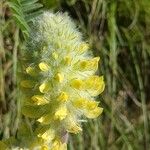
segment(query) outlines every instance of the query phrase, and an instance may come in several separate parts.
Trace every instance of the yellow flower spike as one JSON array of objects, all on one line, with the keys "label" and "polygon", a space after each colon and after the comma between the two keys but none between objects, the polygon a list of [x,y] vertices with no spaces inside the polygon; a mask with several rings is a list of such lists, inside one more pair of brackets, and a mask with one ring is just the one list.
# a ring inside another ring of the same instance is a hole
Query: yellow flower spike
[{"label": "yellow flower spike", "polygon": [[49,103],[48,100],[43,97],[45,96],[39,95],[35,95],[31,97],[31,98],[35,104],[39,105],[43,105]]},{"label": "yellow flower spike", "polygon": [[62,73],[57,73],[55,77],[56,81],[59,81],[57,82],[62,83],[64,79],[64,74]]},{"label": "yellow flower spike", "polygon": [[52,56],[56,61],[58,58],[58,54],[55,52],[54,53],[53,51]]},{"label": "yellow flower spike", "polygon": [[[24,134],[22,130],[20,136],[18,133],[18,138],[23,140],[15,142],[21,144],[28,143],[22,149],[30,149],[30,145],[34,142],[32,149],[47,149],[47,148],[41,146],[47,146],[49,150],[63,150],[67,149],[66,143],[62,143],[66,137],[66,132],[77,134],[78,132],[82,131],[79,122],[83,114],[89,118],[93,118],[97,117],[102,113],[103,109],[99,107],[97,102],[95,102],[95,96],[99,95],[104,89],[105,84],[104,83],[103,77],[94,76],[95,72],[98,68],[99,57],[95,57],[88,53],[89,45],[82,40],[82,36],[77,29],[67,14],[44,12],[33,20],[33,24],[31,24],[31,31],[26,45],[28,45],[22,54],[22,58],[21,58],[18,72],[22,87],[30,88],[26,90],[20,86],[20,98],[22,101],[22,112],[25,117],[30,118],[31,124],[34,128],[33,133],[33,138],[30,138],[30,130],[25,134],[25,138],[21,138]],[[50,134],[48,129],[54,130],[55,137]]]},{"label": "yellow flower spike", "polygon": [[25,88],[33,88],[35,84],[36,83],[30,80],[24,80],[22,81],[21,81],[20,85]]},{"label": "yellow flower spike", "polygon": [[26,73],[32,76],[35,76],[36,74],[35,69],[32,67],[30,66],[26,68]]},{"label": "yellow flower spike", "polygon": [[47,145],[43,145],[41,148],[41,150],[48,150],[48,146]]},{"label": "yellow flower spike", "polygon": [[88,118],[96,118],[103,112],[103,108],[99,107],[96,107],[96,108],[90,111],[87,110],[84,115]]},{"label": "yellow flower spike", "polygon": [[49,91],[51,87],[50,86],[48,83],[45,82],[43,83],[39,86],[39,90],[41,93],[45,93]]},{"label": "yellow flower spike", "polygon": [[40,64],[38,65],[41,71],[46,72],[49,70],[49,66],[44,62],[40,62],[42,63],[38,63]]},{"label": "yellow flower spike", "polygon": [[61,92],[58,98],[58,100],[62,102],[66,102],[67,101],[69,97],[67,93],[65,92]]},{"label": "yellow flower spike", "polygon": [[70,125],[67,130],[69,133],[73,133],[76,134],[82,131],[82,129],[79,125],[74,123],[70,123]]},{"label": "yellow flower spike", "polygon": [[62,120],[66,118],[67,114],[67,108],[66,107],[62,107],[58,109],[55,113],[55,117],[56,121],[57,119],[61,121]]},{"label": "yellow flower spike", "polygon": [[71,87],[72,87],[79,90],[80,89],[82,89],[83,85],[84,84],[82,80],[78,79],[73,79],[75,80],[71,81]]},{"label": "yellow flower spike", "polygon": [[64,59],[64,62],[66,65],[70,65],[71,63],[71,57],[70,56],[66,56]]}]

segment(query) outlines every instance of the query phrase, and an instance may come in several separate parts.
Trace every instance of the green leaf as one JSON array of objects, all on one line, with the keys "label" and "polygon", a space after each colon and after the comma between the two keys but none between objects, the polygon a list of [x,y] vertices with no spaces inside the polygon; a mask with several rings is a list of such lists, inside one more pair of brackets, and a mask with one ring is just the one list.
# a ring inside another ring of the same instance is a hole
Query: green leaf
[{"label": "green leaf", "polygon": [[28,23],[34,18],[41,14],[42,12],[41,8],[43,5],[37,2],[40,0],[12,0],[9,2],[7,2],[7,4],[10,8],[12,12],[12,15],[14,19],[15,20],[17,25],[21,30],[23,34],[25,39],[29,36],[29,27]]},{"label": "green leaf", "polygon": [[44,5],[37,3],[33,5],[23,5],[22,9],[24,13],[34,11],[32,10],[36,10],[42,7]]},{"label": "green leaf", "polygon": [[25,19],[28,23],[29,22],[34,18],[40,15],[40,14],[44,11],[40,10],[39,11],[27,14],[25,17]]}]

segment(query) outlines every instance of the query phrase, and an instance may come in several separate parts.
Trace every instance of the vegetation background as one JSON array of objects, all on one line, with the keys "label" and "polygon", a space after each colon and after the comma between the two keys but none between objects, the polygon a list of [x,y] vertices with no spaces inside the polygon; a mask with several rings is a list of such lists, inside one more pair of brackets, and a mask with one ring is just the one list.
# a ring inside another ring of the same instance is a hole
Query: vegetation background
[{"label": "vegetation background", "polygon": [[69,139],[68,148],[70,150],[150,150],[150,1],[148,0],[0,0],[0,139],[4,139],[16,134],[18,124],[21,123],[21,116],[19,106],[19,102],[17,99],[17,88],[16,79],[17,62],[21,49],[28,35],[30,21],[44,10],[68,12],[78,25],[79,29],[84,35],[84,39],[90,42],[92,49],[94,55],[101,57],[99,73],[104,75],[106,86],[105,91],[101,97],[97,97],[104,109],[104,113],[97,119],[83,123],[83,133],[76,135],[71,135]]}]

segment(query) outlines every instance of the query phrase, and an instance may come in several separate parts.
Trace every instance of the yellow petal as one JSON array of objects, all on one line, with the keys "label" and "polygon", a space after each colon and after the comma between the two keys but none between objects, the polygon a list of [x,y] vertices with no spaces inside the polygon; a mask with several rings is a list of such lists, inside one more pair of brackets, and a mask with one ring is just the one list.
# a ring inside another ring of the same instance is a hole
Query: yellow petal
[{"label": "yellow petal", "polygon": [[37,121],[41,123],[43,123],[44,119],[43,115],[42,117],[40,117]]},{"label": "yellow petal", "polygon": [[78,98],[80,99],[75,99],[73,102],[73,106],[80,109],[84,108],[86,104],[86,99],[82,98]]},{"label": "yellow petal", "polygon": [[40,70],[44,72],[48,71],[49,70],[49,66],[44,62],[41,62],[39,65]]},{"label": "yellow petal", "polygon": [[88,110],[92,110],[94,109],[98,106],[98,102],[97,102],[93,100],[87,100],[85,106],[86,104],[85,108]]},{"label": "yellow petal", "polygon": [[57,73],[55,77],[56,81],[59,81],[57,82],[62,83],[64,79],[64,74],[60,73]]},{"label": "yellow petal", "polygon": [[85,79],[84,89],[86,89],[87,90],[90,95],[91,93],[91,96],[96,96],[103,92],[105,85],[104,81],[103,76],[100,77],[95,75],[90,77],[86,80]]},{"label": "yellow petal", "polygon": [[34,68],[30,66],[26,68],[27,75],[28,74],[32,76],[35,76],[37,74],[35,70],[35,68]]},{"label": "yellow petal", "polygon": [[49,83],[45,82],[43,83],[39,86],[39,90],[41,93],[45,93],[49,91],[51,87]]},{"label": "yellow petal", "polygon": [[21,81],[20,85],[25,88],[33,88],[35,84],[36,83],[30,80],[24,80],[22,81]]},{"label": "yellow petal", "polygon": [[82,89],[83,85],[83,81],[79,79],[73,79],[75,80],[71,81],[71,86],[74,88],[80,90],[78,89]]},{"label": "yellow petal", "polygon": [[49,103],[48,100],[43,97],[45,96],[39,95],[35,95],[31,97],[31,98],[35,104],[39,105],[43,105]]},{"label": "yellow petal", "polygon": [[55,113],[55,119],[62,120],[66,118],[67,114],[67,108],[66,107],[62,107],[58,109]]},{"label": "yellow petal", "polygon": [[43,145],[41,148],[41,150],[48,150],[48,146],[47,145]]},{"label": "yellow petal", "polygon": [[53,120],[53,115],[50,113],[47,114],[39,118],[40,119],[36,120],[42,124],[46,125],[51,123]]},{"label": "yellow petal", "polygon": [[54,130],[50,129],[48,130],[42,134],[38,134],[38,137],[40,137],[44,140],[46,141],[49,140],[53,140],[55,138],[55,134]]},{"label": "yellow petal", "polygon": [[84,70],[89,66],[89,62],[87,60],[83,60],[78,63],[80,64],[77,64],[77,66],[80,70]]},{"label": "yellow petal", "polygon": [[68,95],[66,92],[61,92],[58,98],[58,100],[62,102],[66,102],[67,101],[69,96]]},{"label": "yellow petal", "polygon": [[50,150],[67,150],[67,144],[65,143],[63,143],[59,140],[55,140],[52,146],[52,149]]},{"label": "yellow petal", "polygon": [[83,71],[96,71],[98,68],[98,63],[100,58],[99,57],[95,57],[95,58],[88,60],[82,60],[78,62],[75,66],[76,69]]},{"label": "yellow petal", "polygon": [[79,125],[74,123],[70,123],[70,125],[67,129],[68,132],[76,134],[82,131],[82,129]]},{"label": "yellow petal", "polygon": [[81,43],[78,48],[77,51],[81,54],[88,50],[89,49],[89,45],[86,43]]},{"label": "yellow petal", "polygon": [[103,112],[103,108],[99,107],[96,107],[96,108],[90,111],[86,111],[85,114],[86,117],[91,118],[96,118]]}]

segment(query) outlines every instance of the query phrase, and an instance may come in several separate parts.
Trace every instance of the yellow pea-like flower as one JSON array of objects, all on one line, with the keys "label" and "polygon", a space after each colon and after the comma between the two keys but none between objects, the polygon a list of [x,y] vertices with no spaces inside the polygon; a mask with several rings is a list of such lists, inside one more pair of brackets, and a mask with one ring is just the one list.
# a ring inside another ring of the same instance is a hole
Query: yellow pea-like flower
[{"label": "yellow pea-like flower", "polygon": [[83,85],[84,84],[82,80],[78,79],[73,79],[75,80],[71,81],[71,86],[76,89],[82,89]]},{"label": "yellow pea-like flower", "polygon": [[89,118],[96,118],[103,112],[103,108],[99,107],[96,107],[96,108],[92,110],[88,110],[85,112],[85,116]]},{"label": "yellow pea-like flower", "polygon": [[36,76],[37,74],[37,73],[34,67],[29,66],[29,67],[26,68],[27,75],[28,74],[32,76]]},{"label": "yellow pea-like flower", "polygon": [[89,45],[86,43],[81,43],[77,49],[78,52],[82,54],[83,53],[89,49]]},{"label": "yellow pea-like flower", "polygon": [[95,57],[95,58],[85,60],[81,60],[78,62],[77,63],[75,66],[75,69],[82,71],[96,71],[98,68],[98,63],[100,58],[99,57]]},{"label": "yellow pea-like flower", "polygon": [[44,62],[40,62],[42,63],[39,63],[39,67],[41,71],[45,72],[49,70],[49,66]]},{"label": "yellow pea-like flower", "polygon": [[80,99],[75,99],[73,102],[73,106],[80,109],[84,108],[86,104],[86,99],[82,98],[78,98]]},{"label": "yellow pea-like flower", "polygon": [[41,95],[35,95],[31,97],[32,100],[35,104],[40,105],[46,104],[50,102]]},{"label": "yellow pea-like flower", "polygon": [[64,74],[62,73],[57,73],[55,77],[56,81],[59,81],[57,82],[62,83],[64,79]]},{"label": "yellow pea-like flower", "polygon": [[88,89],[87,90],[91,95],[92,96],[96,96],[103,92],[105,87],[104,80],[103,76],[100,77],[95,75],[94,76],[90,76],[89,78],[85,80],[85,82],[84,87],[85,85],[84,89]]},{"label": "yellow pea-like flower", "polygon": [[98,102],[97,102],[93,100],[87,100],[85,105],[86,109],[91,110],[95,109],[98,105]]},{"label": "yellow pea-like flower", "polygon": [[50,124],[53,120],[54,116],[50,113],[44,115],[38,119],[36,120],[39,122],[44,125]]},{"label": "yellow pea-like flower", "polygon": [[55,113],[55,119],[57,119],[61,121],[61,120],[65,119],[68,113],[67,112],[67,108],[66,107],[62,107],[58,109]]},{"label": "yellow pea-like flower", "polygon": [[51,86],[50,85],[49,83],[45,82],[43,83],[39,86],[39,90],[41,93],[45,93],[49,91]]},{"label": "yellow pea-like flower", "polygon": [[42,138],[43,140],[48,141],[49,140],[53,140],[55,138],[55,134],[53,130],[49,129],[49,130],[45,132],[42,134],[41,133],[37,135],[37,136]]},{"label": "yellow pea-like flower", "polygon": [[41,148],[41,150],[48,150],[49,149],[47,145],[43,145]]},{"label": "yellow pea-like flower", "polygon": [[64,58],[64,63],[67,65],[71,65],[71,55],[70,57],[69,55]]},{"label": "yellow pea-like flower", "polygon": [[69,96],[66,92],[61,92],[58,98],[58,100],[62,102],[66,102],[68,100]]},{"label": "yellow pea-like flower", "polygon": [[76,134],[82,131],[82,129],[78,124],[72,123],[71,123],[67,130],[69,133],[73,133]]},{"label": "yellow pea-like flower", "polygon": [[67,150],[67,146],[66,143],[62,143],[60,140],[56,140],[53,142],[52,149],[50,150]]}]

